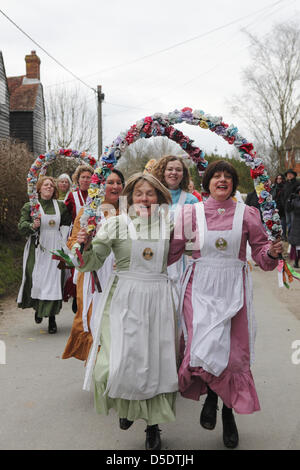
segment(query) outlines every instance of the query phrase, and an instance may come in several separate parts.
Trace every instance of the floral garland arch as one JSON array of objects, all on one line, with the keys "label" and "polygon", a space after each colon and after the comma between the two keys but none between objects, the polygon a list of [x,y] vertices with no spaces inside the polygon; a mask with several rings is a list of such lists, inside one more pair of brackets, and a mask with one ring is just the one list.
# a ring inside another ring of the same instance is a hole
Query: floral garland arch
[{"label": "floral garland arch", "polygon": [[[203,173],[208,163],[204,158],[205,154],[201,149],[193,145],[193,141],[173,126],[177,124],[184,123],[210,130],[220,136],[230,144],[235,146],[239,153],[240,158],[250,169],[250,174],[254,182],[255,189],[257,193],[264,224],[270,240],[275,240],[281,236],[282,230],[278,210],[270,192],[269,176],[264,166],[262,158],[257,155],[252,144],[240,134],[236,126],[224,123],[222,117],[216,117],[205,113],[201,110],[192,110],[189,106],[180,110],[176,110],[167,114],[157,113],[138,121],[127,130],[119,135],[109,147],[105,147],[105,151],[101,157],[100,162],[93,175],[89,190],[89,197],[81,221],[81,225],[87,227],[88,232],[94,235],[97,224],[100,219],[100,208],[105,192],[105,180],[129,145],[141,138],[147,138],[158,136],[165,136],[179,144],[189,157],[196,164],[199,174]],[[279,284],[288,287],[287,278],[290,283],[295,278],[300,280],[300,276],[281,257],[278,268],[281,278]]]},{"label": "floral garland arch", "polygon": [[78,164],[85,163],[89,165],[94,168],[96,168],[98,164],[95,158],[85,152],[79,152],[75,150],[67,149],[60,149],[56,151],[53,150],[45,154],[40,155],[35,161],[32,165],[28,173],[27,180],[27,191],[29,198],[31,210],[30,216],[34,219],[40,217],[40,205],[38,199],[38,194],[36,189],[36,185],[39,176],[46,175],[47,170],[48,166],[56,160],[56,158],[72,158],[76,160]]},{"label": "floral garland arch", "polygon": [[176,110],[168,114],[156,113],[152,116],[148,116],[131,126],[129,130],[120,134],[113,142],[110,147],[106,147],[101,159],[101,165],[96,171],[90,189],[91,196],[89,209],[93,209],[87,215],[93,216],[99,201],[95,201],[100,196],[99,189],[103,184],[102,173],[107,171],[107,167],[113,167],[118,161],[129,145],[141,138],[149,138],[153,136],[165,136],[179,144],[189,157],[196,165],[200,174],[204,171],[208,163],[204,158],[205,154],[200,148],[194,146],[192,140],[173,126],[177,124],[184,123],[207,129],[215,133],[237,148],[241,159],[250,169],[250,173],[254,183],[266,229],[270,239],[274,240],[280,236],[282,232],[278,211],[270,193],[269,177],[262,160],[253,150],[253,145],[240,135],[237,127],[223,123],[222,117],[215,117],[198,110],[193,110],[186,106],[180,111]]}]

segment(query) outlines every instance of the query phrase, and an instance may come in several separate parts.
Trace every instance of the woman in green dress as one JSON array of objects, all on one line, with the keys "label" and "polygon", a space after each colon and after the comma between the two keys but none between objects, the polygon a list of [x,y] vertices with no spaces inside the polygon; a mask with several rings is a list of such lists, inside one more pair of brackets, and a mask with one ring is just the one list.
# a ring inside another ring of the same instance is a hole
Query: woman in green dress
[{"label": "woman in green dress", "polygon": [[42,176],[37,183],[37,190],[39,197],[40,211],[41,217],[32,220],[30,203],[25,203],[22,209],[18,228],[21,234],[26,236],[28,239],[24,249],[23,262],[23,277],[17,301],[20,308],[32,308],[36,311],[34,317],[36,323],[41,323],[44,316],[49,318],[48,332],[51,334],[56,333],[57,329],[55,317],[59,312],[62,306],[62,271],[57,268],[58,262],[52,258],[51,252],[61,248],[62,238],[60,231],[60,225],[70,225],[71,221],[71,216],[63,201],[57,201],[58,192],[55,181],[52,177]]},{"label": "woman in green dress", "polygon": [[128,212],[109,219],[101,227],[91,244],[85,229],[81,229],[78,235],[78,243],[86,243],[83,257],[85,264],[80,270],[87,271],[98,270],[112,250],[116,261],[116,270],[109,281],[98,311],[97,336],[100,340],[101,348],[98,353],[98,341],[94,341],[87,366],[84,388],[88,389],[93,375],[96,408],[99,413],[108,414],[110,407],[117,411],[121,429],[128,429],[136,419],[143,419],[147,422],[145,446],[147,450],[157,450],[161,448],[161,444],[159,424],[174,421],[176,393],[178,389],[176,358],[176,324],[174,314],[172,291],[167,275],[167,261],[169,246],[168,204],[172,201],[169,192],[153,175],[139,173],[130,177],[122,194],[127,197]]}]

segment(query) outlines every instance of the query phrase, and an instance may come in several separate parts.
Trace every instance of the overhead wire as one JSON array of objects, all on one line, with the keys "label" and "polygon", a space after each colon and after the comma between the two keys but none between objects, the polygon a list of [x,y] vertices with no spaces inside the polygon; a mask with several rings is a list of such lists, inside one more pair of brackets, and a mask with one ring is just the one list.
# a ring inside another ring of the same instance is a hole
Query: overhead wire
[{"label": "overhead wire", "polygon": [[[201,72],[202,73],[185,82],[175,86],[167,91],[168,92],[164,93],[164,97],[175,91],[180,87],[181,88],[187,86],[191,83],[216,69],[220,64],[219,60],[218,63],[206,70]],[[147,104],[154,101],[161,99],[161,96],[154,96],[143,102],[139,105],[142,107]],[[268,14],[267,18],[278,12],[283,7],[281,7],[276,10]],[[264,20],[267,16],[264,13],[259,20],[260,21]],[[248,44],[247,46],[245,46],[238,51],[240,51],[244,50],[250,47]],[[253,22],[247,25],[244,29],[249,27],[253,25]],[[115,115],[117,113],[113,113],[111,114],[105,116],[108,117]],[[280,2],[275,2],[277,3],[273,5],[273,7],[279,3],[282,3]],[[225,43],[223,42],[218,44],[220,45],[221,46]],[[295,3],[295,0],[292,0],[291,3]],[[263,37],[267,36],[267,32]],[[255,21],[257,22],[257,18]]]},{"label": "overhead wire", "polygon": [[[99,71],[89,75],[85,75],[85,78],[91,77],[103,73],[134,64],[147,59],[171,50],[178,47],[199,39],[209,35],[220,30],[224,29],[249,17],[257,14],[262,11],[267,10],[287,0],[278,0],[274,3],[270,4],[266,6],[261,9],[254,12],[238,18],[227,23],[195,36],[162,49],[153,52],[132,60],[119,64],[109,67],[107,67]],[[68,81],[61,82],[61,84],[69,83],[72,80]],[[55,84],[47,86],[56,86]]]},{"label": "overhead wire", "polygon": [[54,61],[61,67],[70,74],[77,80],[94,92],[97,93],[97,90],[93,88],[85,82],[79,77],[75,74],[63,64],[59,61],[52,55],[42,46],[36,41],[18,25],[2,10],[0,8],[0,13],[9,21],[23,34],[29,39],[37,46],[49,57]]}]

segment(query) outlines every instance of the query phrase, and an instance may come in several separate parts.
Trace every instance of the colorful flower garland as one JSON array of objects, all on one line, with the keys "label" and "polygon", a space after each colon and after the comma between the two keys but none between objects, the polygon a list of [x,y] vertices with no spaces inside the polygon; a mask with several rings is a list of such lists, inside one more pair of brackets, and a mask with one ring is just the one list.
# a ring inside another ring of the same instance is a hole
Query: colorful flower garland
[{"label": "colorful flower garland", "polygon": [[89,165],[94,168],[96,168],[98,164],[95,158],[85,152],[80,152],[69,149],[60,149],[57,151],[51,151],[45,154],[38,157],[33,164],[30,169],[27,178],[27,186],[29,199],[31,208],[31,212],[30,214],[34,219],[40,217],[40,210],[39,212],[40,205],[38,199],[38,194],[36,188],[36,184],[38,180],[38,177],[46,174],[48,166],[55,161],[57,157],[61,158],[65,157],[74,159],[79,163],[85,163]]},{"label": "colorful flower garland", "polygon": [[184,107],[181,111],[176,110],[168,114],[156,113],[152,116],[148,116],[131,126],[129,130],[121,134],[115,139],[110,147],[106,147],[102,160],[110,163],[113,167],[130,144],[141,138],[149,138],[153,136],[165,136],[179,144],[184,151],[188,154],[190,159],[195,163],[200,174],[204,171],[208,163],[204,158],[205,154],[201,149],[193,145],[193,140],[186,136],[180,131],[173,127],[176,124],[184,123],[201,127],[215,133],[237,148],[240,157],[249,168],[259,200],[260,207],[267,232],[269,236],[270,240],[274,240],[280,236],[282,232],[278,211],[270,193],[269,176],[263,164],[262,158],[258,157],[253,150],[253,144],[249,142],[239,134],[238,128],[233,125],[229,125],[224,123],[221,117],[215,117],[198,110],[193,110],[188,107]]}]

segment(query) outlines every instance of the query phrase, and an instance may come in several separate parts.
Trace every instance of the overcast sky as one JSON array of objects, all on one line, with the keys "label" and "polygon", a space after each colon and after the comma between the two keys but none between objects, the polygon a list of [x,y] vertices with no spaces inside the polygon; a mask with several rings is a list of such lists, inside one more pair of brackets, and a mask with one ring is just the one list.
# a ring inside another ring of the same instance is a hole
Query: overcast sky
[{"label": "overcast sky", "polygon": [[[217,0],[210,2],[199,0],[155,0],[144,2],[140,0],[28,0],[1,0],[0,9],[28,35],[59,62],[83,81],[86,85],[76,79],[28,38],[0,12],[0,49],[3,54],[7,77],[25,74],[24,56],[32,50],[36,51],[41,60],[41,80],[45,90],[58,84],[64,84],[69,87],[77,85],[86,93],[92,105],[96,103],[94,89],[100,84],[105,95],[103,106],[103,139],[105,145],[110,145],[119,132],[126,130],[139,119],[157,112],[167,113],[186,106],[223,117],[224,122],[236,125],[244,137],[251,141],[246,129],[230,112],[227,101],[235,94],[242,91],[242,70],[249,64],[250,58],[247,36],[241,30],[246,29],[262,39],[276,23],[300,19],[300,0]],[[223,153],[232,151],[230,146],[219,137],[208,131],[186,125],[180,128],[185,134],[194,139],[196,144],[208,152],[216,149]]]}]

